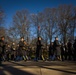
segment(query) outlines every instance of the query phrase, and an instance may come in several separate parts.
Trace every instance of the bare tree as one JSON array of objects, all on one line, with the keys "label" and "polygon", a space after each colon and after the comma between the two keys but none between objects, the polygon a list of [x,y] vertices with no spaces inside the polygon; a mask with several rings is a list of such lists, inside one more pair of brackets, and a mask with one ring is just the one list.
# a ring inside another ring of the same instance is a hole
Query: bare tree
[{"label": "bare tree", "polygon": [[13,40],[10,42],[17,42],[18,40],[18,35],[19,37],[17,30],[14,26],[13,26],[9,27],[9,29],[7,31],[7,35],[8,39],[9,37]]},{"label": "bare tree", "polygon": [[[13,37],[16,36],[16,38],[22,37],[22,36],[27,40],[28,40],[29,36],[28,38],[29,33],[30,23],[29,13],[28,10],[24,10],[20,11],[17,11],[13,18],[13,24],[10,29],[11,31],[11,33]],[[29,41],[27,41],[27,42],[28,42]]]},{"label": "bare tree", "polygon": [[[10,35],[10,37],[14,38],[16,41],[16,38],[18,38],[22,36],[24,36],[28,43],[30,41],[32,43],[30,40],[30,37],[32,41],[33,39],[34,38],[38,38],[36,37],[41,36],[44,40],[47,47],[48,42],[51,42],[53,39],[53,37],[58,36],[60,36],[59,39],[60,37],[65,44],[68,38],[73,38],[71,37],[72,35],[74,39],[74,35],[76,28],[76,6],[75,8],[71,5],[60,5],[59,7],[55,8],[47,8],[42,11],[43,12],[38,12],[37,14],[29,14],[29,12],[27,10],[17,11],[13,18],[13,24],[9,29],[8,31]],[[31,17],[29,16],[31,15]]]},{"label": "bare tree", "polygon": [[0,27],[0,37],[6,35],[6,29],[4,27]]},{"label": "bare tree", "polygon": [[45,18],[44,23],[44,28],[46,32],[46,35],[50,41],[51,42],[53,37],[56,33],[57,32],[57,28],[56,24],[57,24],[56,12],[56,8],[47,8],[43,11],[44,13]]},{"label": "bare tree", "polygon": [[5,30],[4,26],[1,25],[4,23],[5,15],[4,11],[0,6],[0,36],[5,35],[6,28]]},{"label": "bare tree", "polygon": [[31,17],[31,19],[33,26],[32,25],[34,32],[35,30],[34,34],[37,34],[37,38],[39,36],[39,32],[38,28],[39,24],[38,14],[32,14]]},{"label": "bare tree", "polygon": [[0,7],[0,27],[1,25],[4,21],[5,14],[3,9]]},{"label": "bare tree", "polygon": [[73,41],[75,36],[76,35],[74,35],[76,31],[76,7],[74,7],[72,11],[72,18],[70,20],[70,28],[69,26],[70,32],[69,30],[70,37]]},{"label": "bare tree", "polygon": [[57,11],[58,20],[57,18],[58,22],[58,26],[60,34],[62,37],[64,43],[66,43],[66,42],[68,38],[68,34],[70,25],[70,21],[72,17],[72,6],[70,5],[62,5],[58,7],[58,13]]}]

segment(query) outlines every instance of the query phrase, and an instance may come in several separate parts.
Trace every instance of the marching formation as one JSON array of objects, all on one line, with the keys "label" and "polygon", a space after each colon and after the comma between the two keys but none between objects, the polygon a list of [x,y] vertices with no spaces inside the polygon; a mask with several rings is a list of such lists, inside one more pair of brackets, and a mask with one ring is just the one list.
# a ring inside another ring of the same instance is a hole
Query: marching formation
[{"label": "marching formation", "polygon": [[33,54],[32,48],[29,47],[23,37],[21,37],[19,43],[16,45],[13,41],[12,45],[9,44],[5,42],[5,38],[3,35],[0,40],[0,63],[3,61],[13,61],[11,60],[16,61],[24,60],[24,61],[28,60],[32,60],[33,58],[34,61],[43,60],[53,61],[57,60],[62,61],[68,60],[72,61],[76,61],[76,41],[75,39],[73,44],[70,39],[67,43],[63,44],[62,42],[60,45],[58,38],[59,37],[55,37],[55,38],[54,42],[50,42],[50,45],[48,46],[48,50],[45,51],[47,52],[45,52],[47,56],[44,56],[44,50],[41,37],[38,37],[38,39],[36,43],[36,48],[34,53]]}]

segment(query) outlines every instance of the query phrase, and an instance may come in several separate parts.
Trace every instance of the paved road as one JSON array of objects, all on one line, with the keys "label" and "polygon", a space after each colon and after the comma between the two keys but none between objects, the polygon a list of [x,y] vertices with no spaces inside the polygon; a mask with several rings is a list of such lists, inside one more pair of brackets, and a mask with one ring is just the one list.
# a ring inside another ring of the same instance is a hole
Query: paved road
[{"label": "paved road", "polygon": [[8,62],[4,62],[2,64],[4,65],[0,66],[0,75],[76,75],[76,62],[64,61],[66,62],[58,61],[44,61],[46,62],[41,61],[37,62],[31,61],[25,61],[27,62],[23,61],[17,62],[12,61]]}]

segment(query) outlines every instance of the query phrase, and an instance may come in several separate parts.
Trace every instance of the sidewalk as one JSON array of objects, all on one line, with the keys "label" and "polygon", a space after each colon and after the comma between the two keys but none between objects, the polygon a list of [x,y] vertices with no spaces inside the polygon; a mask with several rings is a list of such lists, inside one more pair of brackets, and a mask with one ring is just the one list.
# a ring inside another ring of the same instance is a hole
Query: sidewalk
[{"label": "sidewalk", "polygon": [[23,61],[17,62],[12,61],[10,62],[3,62],[3,66],[0,67],[0,75],[76,75],[76,62],[72,62],[64,61],[66,62],[58,61],[44,61],[46,62],[41,61],[37,62],[31,61],[25,61],[27,62]]}]

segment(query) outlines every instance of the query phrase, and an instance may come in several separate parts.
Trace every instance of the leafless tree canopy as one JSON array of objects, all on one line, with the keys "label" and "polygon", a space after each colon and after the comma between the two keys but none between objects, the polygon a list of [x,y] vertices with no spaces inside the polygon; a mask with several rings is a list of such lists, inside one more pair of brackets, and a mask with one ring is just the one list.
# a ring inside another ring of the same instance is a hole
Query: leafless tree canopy
[{"label": "leafless tree canopy", "polygon": [[5,16],[4,10],[0,7],[0,36],[4,36],[6,32],[6,30],[3,25]]},{"label": "leafless tree canopy", "polygon": [[[32,14],[30,14],[28,10],[23,10],[17,11],[13,17],[12,25],[9,28],[7,32],[8,33],[7,35],[13,39],[15,41],[17,41],[19,37],[20,38],[22,36],[24,37],[27,42],[32,44],[33,40],[35,41],[33,42],[37,42],[33,39],[35,39],[39,36],[41,36],[46,44],[47,46],[47,43],[52,41],[55,38],[53,37],[59,36],[60,40],[65,43],[66,43],[68,39],[70,39],[74,40],[75,35],[74,35],[76,31],[76,7],[71,5],[61,5],[55,8],[45,8],[43,11]],[[0,8],[0,24],[2,23],[3,15],[3,10],[2,12]]]},{"label": "leafless tree canopy", "polygon": [[28,40],[29,33],[30,23],[29,12],[26,10],[20,10],[22,11],[17,11],[15,15],[13,17],[13,23],[11,27],[9,29],[9,33],[11,36],[12,37],[15,39],[22,37],[23,37]]}]

